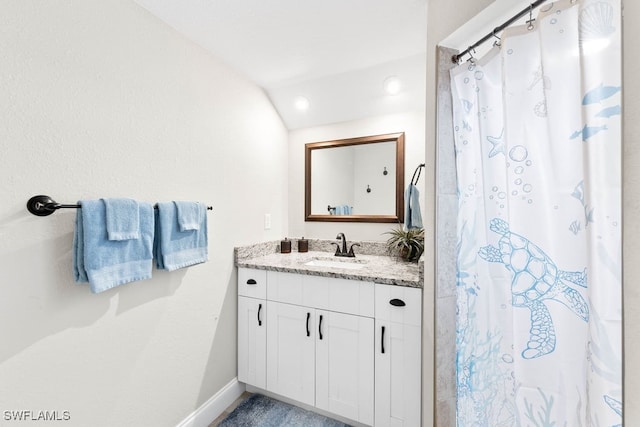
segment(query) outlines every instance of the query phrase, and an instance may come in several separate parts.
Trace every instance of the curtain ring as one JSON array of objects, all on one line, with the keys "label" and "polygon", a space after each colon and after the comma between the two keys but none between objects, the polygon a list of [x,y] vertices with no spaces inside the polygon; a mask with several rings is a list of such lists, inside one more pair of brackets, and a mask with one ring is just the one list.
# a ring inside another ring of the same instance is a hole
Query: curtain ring
[{"label": "curtain ring", "polygon": [[496,29],[494,29],[492,33],[492,36],[496,38],[497,40],[494,41],[493,46],[501,47],[501,39],[500,37],[496,35]]},{"label": "curtain ring", "polygon": [[474,56],[473,55],[475,52],[475,50],[471,45],[468,49],[468,53],[469,57],[468,61],[472,63],[473,64],[475,64],[476,60]]},{"label": "curtain ring", "polygon": [[536,20],[534,19],[533,18],[533,3],[530,3],[529,6],[529,18],[527,21],[527,30],[531,31],[534,28],[533,23]]},{"label": "curtain ring", "polygon": [[533,4],[532,2],[529,6],[529,20],[526,21],[527,25],[528,23],[527,30],[532,31],[534,28],[533,22],[535,21],[532,16],[533,10]]}]

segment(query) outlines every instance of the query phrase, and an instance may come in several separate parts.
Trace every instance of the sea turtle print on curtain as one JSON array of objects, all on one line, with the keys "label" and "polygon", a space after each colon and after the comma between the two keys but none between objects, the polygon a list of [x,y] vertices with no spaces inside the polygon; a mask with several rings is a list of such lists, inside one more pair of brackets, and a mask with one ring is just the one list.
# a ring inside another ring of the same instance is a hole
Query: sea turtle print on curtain
[{"label": "sea turtle print on curtain", "polygon": [[539,357],[554,351],[556,344],[556,336],[552,317],[545,304],[544,300],[554,300],[565,305],[584,321],[588,321],[589,313],[588,305],[580,293],[566,285],[565,281],[587,288],[586,271],[578,272],[570,272],[559,270],[552,260],[537,246],[522,236],[511,232],[507,223],[499,218],[495,218],[491,221],[490,230],[502,235],[497,247],[489,245],[481,248],[478,254],[485,260],[504,264],[513,276],[511,287],[513,306],[530,309],[531,323],[530,334],[526,349],[522,351],[522,358],[529,359]]}]

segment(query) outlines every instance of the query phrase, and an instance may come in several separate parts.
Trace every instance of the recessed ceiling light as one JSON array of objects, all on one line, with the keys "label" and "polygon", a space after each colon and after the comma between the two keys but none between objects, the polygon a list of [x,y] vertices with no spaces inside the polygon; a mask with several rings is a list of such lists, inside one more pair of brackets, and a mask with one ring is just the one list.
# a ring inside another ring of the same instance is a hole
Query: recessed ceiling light
[{"label": "recessed ceiling light", "polygon": [[308,99],[302,96],[299,96],[295,98],[294,103],[295,108],[301,111],[306,111],[309,107],[309,103]]},{"label": "recessed ceiling light", "polygon": [[383,85],[385,92],[390,95],[395,95],[399,93],[401,88],[401,83],[399,79],[395,76],[392,76],[388,77],[384,80]]}]

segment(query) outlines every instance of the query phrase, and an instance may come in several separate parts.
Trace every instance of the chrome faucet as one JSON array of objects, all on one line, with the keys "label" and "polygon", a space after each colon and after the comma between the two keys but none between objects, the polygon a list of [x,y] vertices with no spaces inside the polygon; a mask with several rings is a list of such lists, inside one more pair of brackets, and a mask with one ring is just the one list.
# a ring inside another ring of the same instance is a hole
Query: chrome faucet
[{"label": "chrome faucet", "polygon": [[349,250],[347,250],[347,240],[344,233],[339,233],[336,237],[336,239],[341,239],[342,249],[338,243],[334,243],[337,248],[334,256],[349,257],[355,257],[355,254],[353,250],[353,246],[360,246],[360,244],[352,244]]}]

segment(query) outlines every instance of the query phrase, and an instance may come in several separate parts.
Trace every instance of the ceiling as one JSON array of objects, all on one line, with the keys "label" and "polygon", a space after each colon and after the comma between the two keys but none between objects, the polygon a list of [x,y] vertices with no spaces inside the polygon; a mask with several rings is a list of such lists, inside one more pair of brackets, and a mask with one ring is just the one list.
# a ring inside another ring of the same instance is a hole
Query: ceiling
[{"label": "ceiling", "polygon": [[[424,109],[425,99],[427,0],[325,0],[317,2],[301,0],[134,0],[140,5],[265,90],[287,127],[294,129],[352,120],[372,116]],[[400,93],[388,96],[382,84],[390,76],[396,76],[400,82]],[[301,96],[308,100],[309,107],[305,112],[295,108],[294,100]]]}]

